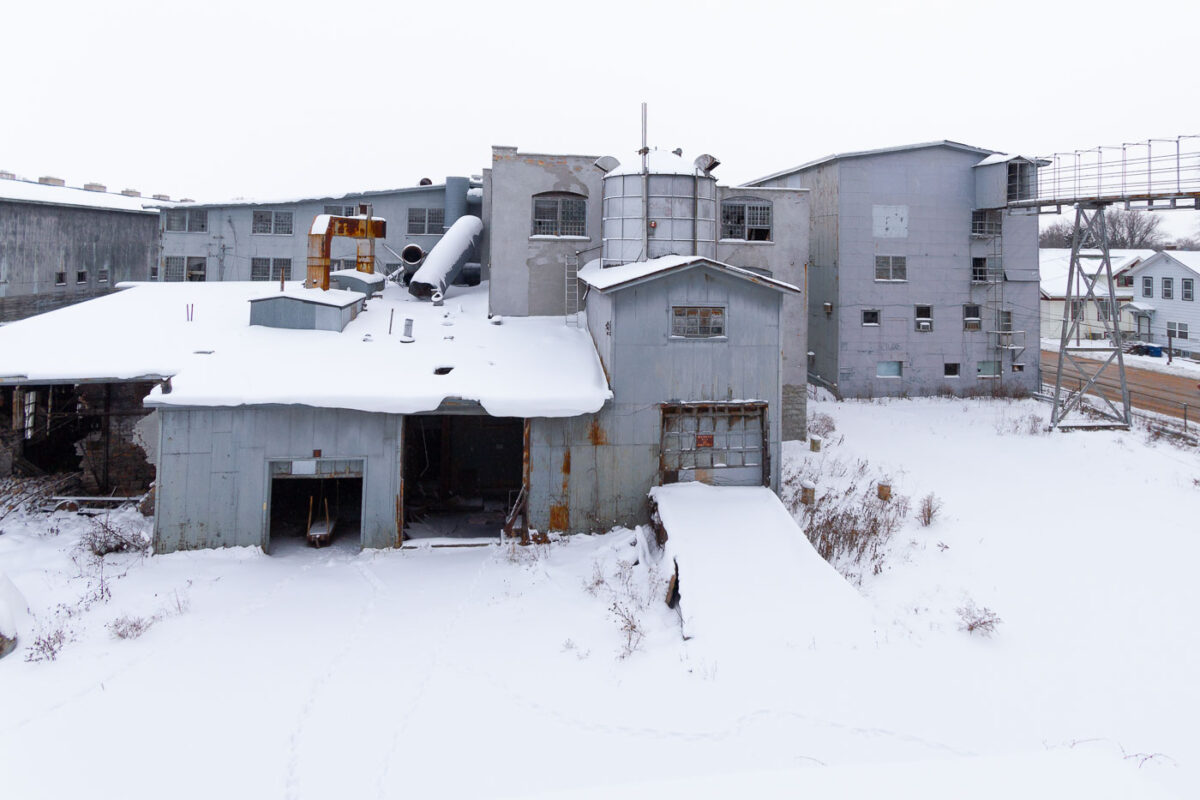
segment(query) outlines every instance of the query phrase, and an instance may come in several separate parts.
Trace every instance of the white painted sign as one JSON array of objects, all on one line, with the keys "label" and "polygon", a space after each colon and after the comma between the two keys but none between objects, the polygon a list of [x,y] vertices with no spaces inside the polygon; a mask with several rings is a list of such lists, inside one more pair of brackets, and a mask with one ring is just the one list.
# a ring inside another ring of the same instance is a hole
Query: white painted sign
[{"label": "white painted sign", "polygon": [[873,237],[878,238],[906,238],[908,234],[908,224],[909,210],[907,205],[873,205]]},{"label": "white painted sign", "polygon": [[315,475],[317,471],[317,462],[314,460],[296,460],[292,462],[292,475]]}]

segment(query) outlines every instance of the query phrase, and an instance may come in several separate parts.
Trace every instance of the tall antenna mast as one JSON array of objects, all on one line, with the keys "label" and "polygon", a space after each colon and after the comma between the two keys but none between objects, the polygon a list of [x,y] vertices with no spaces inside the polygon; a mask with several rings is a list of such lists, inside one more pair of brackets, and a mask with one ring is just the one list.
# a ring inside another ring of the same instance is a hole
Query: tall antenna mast
[{"label": "tall antenna mast", "polygon": [[641,108],[642,144],[639,152],[641,156],[642,188],[642,237],[641,260],[648,260],[648,242],[649,230],[648,207],[648,154],[649,150],[647,142],[647,103],[642,101]]}]

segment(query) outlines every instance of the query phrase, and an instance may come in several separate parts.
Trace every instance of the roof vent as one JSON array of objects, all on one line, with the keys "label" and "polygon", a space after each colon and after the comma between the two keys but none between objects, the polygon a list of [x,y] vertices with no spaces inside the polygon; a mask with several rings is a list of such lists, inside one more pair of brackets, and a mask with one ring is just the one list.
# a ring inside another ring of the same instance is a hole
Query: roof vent
[{"label": "roof vent", "polygon": [[164,201],[170,201],[170,196],[165,194],[156,194],[152,195],[153,200]]},{"label": "roof vent", "polygon": [[38,183],[45,185],[58,186],[60,187],[65,186],[65,180],[60,178],[49,176],[43,176],[38,179]]},{"label": "roof vent", "polygon": [[105,185],[94,182],[84,183],[83,189],[87,191],[98,192],[106,192],[107,190]]},{"label": "roof vent", "polygon": [[131,197],[141,197],[141,192],[137,190],[133,189],[126,188],[119,193],[124,196]]},{"label": "roof vent", "polygon": [[671,151],[671,152],[678,157],[682,157],[683,153],[683,152],[682,148],[677,148]]},{"label": "roof vent", "polygon": [[599,158],[594,162],[594,166],[599,170],[605,173],[610,172],[618,166],[620,162],[612,156],[604,156]]},{"label": "roof vent", "polygon": [[422,178],[419,182],[419,186],[432,186],[432,180],[428,178]]},{"label": "roof vent", "polygon": [[182,198],[178,201],[181,203],[194,203],[195,201],[194,199],[190,198]]},{"label": "roof vent", "polygon": [[0,170],[0,179],[9,180],[15,180],[16,178],[15,174],[8,171]]},{"label": "roof vent", "polygon": [[693,162],[696,167],[707,174],[720,165],[721,161],[709,154],[701,154]]}]

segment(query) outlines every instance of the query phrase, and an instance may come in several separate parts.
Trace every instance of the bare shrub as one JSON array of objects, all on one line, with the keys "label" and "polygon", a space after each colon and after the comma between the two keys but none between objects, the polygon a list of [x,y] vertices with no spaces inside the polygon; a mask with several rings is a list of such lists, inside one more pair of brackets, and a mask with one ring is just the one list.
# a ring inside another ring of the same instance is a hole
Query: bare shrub
[{"label": "bare shrub", "polygon": [[107,627],[115,638],[126,640],[139,638],[144,633],[154,624],[158,621],[158,617],[139,617],[124,615],[109,623]]},{"label": "bare shrub", "polygon": [[617,599],[610,605],[610,612],[616,620],[624,639],[621,652],[618,657],[622,659],[627,658],[638,650],[645,636],[638,613],[640,609],[634,604]]},{"label": "bare shrub", "polygon": [[1033,412],[1029,412],[1023,415],[1013,418],[1002,416],[997,421],[995,425],[996,432],[1002,435],[1011,434],[1037,436],[1049,433],[1045,418]]},{"label": "bare shrub", "polygon": [[928,527],[934,520],[938,514],[942,506],[942,502],[934,493],[930,493],[921,499],[917,514],[917,517],[922,526]]},{"label": "bare shrub", "polygon": [[807,422],[807,429],[810,434],[826,438],[836,430],[835,420],[831,415],[819,412],[812,415]]},{"label": "bare shrub", "polygon": [[134,552],[143,553],[147,551],[150,543],[142,533],[111,522],[107,517],[97,517],[92,520],[91,527],[80,537],[80,544],[86,551],[99,558],[113,553],[126,552]]},{"label": "bare shrub", "polygon": [[978,633],[989,638],[995,631],[997,626],[1002,623],[1002,619],[993,611],[986,607],[977,607],[973,600],[968,599],[963,607],[956,609],[961,621],[960,629],[972,634]]},{"label": "bare shrub", "polygon": [[70,637],[65,627],[60,626],[48,631],[43,631],[35,637],[25,654],[25,662],[31,662],[54,661]]}]

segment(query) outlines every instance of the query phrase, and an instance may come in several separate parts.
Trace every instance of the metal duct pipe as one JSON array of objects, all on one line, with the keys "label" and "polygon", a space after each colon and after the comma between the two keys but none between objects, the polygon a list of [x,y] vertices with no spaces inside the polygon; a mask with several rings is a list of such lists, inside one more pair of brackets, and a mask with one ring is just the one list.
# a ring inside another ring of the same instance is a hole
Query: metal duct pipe
[{"label": "metal duct pipe", "polygon": [[418,244],[410,243],[403,248],[399,255],[403,263],[407,266],[417,266],[421,264],[426,256],[426,252]]},{"label": "metal duct pipe", "polygon": [[466,263],[482,232],[483,224],[478,217],[467,215],[459,218],[446,232],[440,241],[432,248],[422,265],[413,276],[409,284],[409,293],[420,299],[430,299],[434,293],[444,294],[447,288],[455,279]]},{"label": "metal duct pipe", "polygon": [[447,231],[458,219],[467,214],[467,193],[470,187],[470,179],[463,177],[447,177],[445,183],[444,218],[444,227]]}]

